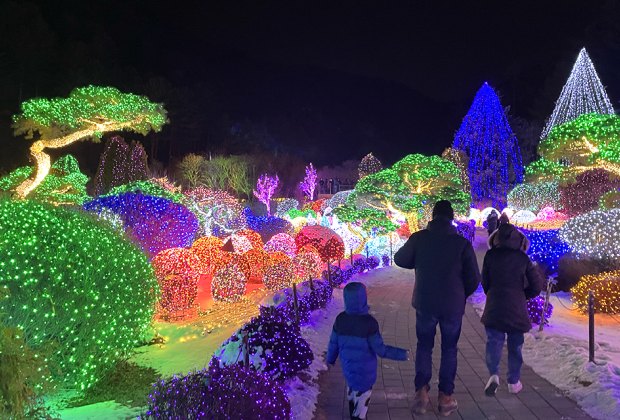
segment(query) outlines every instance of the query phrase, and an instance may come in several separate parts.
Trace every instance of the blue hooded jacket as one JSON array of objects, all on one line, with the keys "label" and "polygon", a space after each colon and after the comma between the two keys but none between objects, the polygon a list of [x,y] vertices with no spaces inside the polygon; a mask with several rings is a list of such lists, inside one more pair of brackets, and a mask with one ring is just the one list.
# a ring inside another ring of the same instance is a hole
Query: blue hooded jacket
[{"label": "blue hooded jacket", "polygon": [[343,372],[348,386],[355,391],[364,392],[371,389],[376,380],[377,372],[377,355],[381,357],[396,360],[406,360],[408,354],[405,349],[384,345],[379,329],[378,323],[374,317],[368,313],[366,287],[360,282],[351,282],[344,289],[345,311],[338,315],[334,324],[330,339],[327,355],[327,363],[332,364],[340,357]]}]

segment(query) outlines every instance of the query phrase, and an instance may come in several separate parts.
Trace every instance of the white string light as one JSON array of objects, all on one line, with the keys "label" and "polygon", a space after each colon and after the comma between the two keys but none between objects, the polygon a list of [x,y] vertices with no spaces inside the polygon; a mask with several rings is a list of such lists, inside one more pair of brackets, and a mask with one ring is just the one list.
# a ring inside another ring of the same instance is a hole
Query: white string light
[{"label": "white string light", "polygon": [[574,65],[570,75],[557,101],[553,112],[541,134],[541,139],[546,137],[554,126],[562,124],[575,119],[581,115],[590,113],[609,114],[614,114],[614,110],[610,100],[597,74],[593,64],[585,48],[582,48]]}]

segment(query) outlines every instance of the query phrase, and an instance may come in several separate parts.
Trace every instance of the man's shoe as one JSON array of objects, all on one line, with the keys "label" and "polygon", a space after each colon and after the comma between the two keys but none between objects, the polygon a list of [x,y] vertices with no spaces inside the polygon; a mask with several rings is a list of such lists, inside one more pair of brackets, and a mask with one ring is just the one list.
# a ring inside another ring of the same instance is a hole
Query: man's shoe
[{"label": "man's shoe", "polygon": [[523,386],[521,382],[520,381],[516,381],[518,382],[514,384],[508,384],[508,389],[509,393],[513,394],[517,394],[518,393],[522,390]]},{"label": "man's shoe", "polygon": [[429,392],[430,386],[426,385],[416,391],[413,403],[413,410],[414,414],[424,414],[431,409],[430,404]]},{"label": "man's shoe", "polygon": [[491,375],[485,387],[484,391],[487,396],[491,397],[495,395],[496,391],[499,386],[499,379],[498,375]]},{"label": "man's shoe", "polygon": [[456,399],[451,395],[447,395],[442,392],[439,392],[438,403],[439,414],[442,416],[448,416],[458,409],[458,405]]}]

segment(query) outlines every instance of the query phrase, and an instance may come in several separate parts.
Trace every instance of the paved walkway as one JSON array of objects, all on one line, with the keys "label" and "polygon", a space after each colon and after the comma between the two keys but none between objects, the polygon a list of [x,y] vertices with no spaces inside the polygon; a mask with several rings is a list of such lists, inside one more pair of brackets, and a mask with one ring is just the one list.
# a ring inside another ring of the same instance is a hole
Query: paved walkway
[{"label": "paved walkway", "polygon": [[[479,317],[468,303],[463,323],[459,349],[455,396],[459,404],[459,410],[448,418],[457,419],[545,419],[590,419],[575,402],[563,396],[562,392],[524,364],[522,371],[522,381],[525,387],[518,396],[507,393],[505,378],[507,356],[505,350],[502,360],[501,375],[502,384],[495,397],[486,397],[483,392],[488,376],[484,360],[485,344],[484,330]],[[413,282],[397,267],[377,271],[369,283],[369,304],[373,315],[377,318],[385,343],[415,350],[415,312],[410,304]],[[437,419],[437,376],[440,352],[439,334],[437,334],[433,359],[433,378],[431,384],[431,399],[435,412],[413,417],[411,410],[414,391],[413,386],[414,369],[412,361],[402,362],[379,359],[377,382],[374,387],[367,418],[371,420]],[[349,418],[346,389],[339,362],[335,366],[320,375],[320,392],[315,420],[330,419],[339,420]]]}]

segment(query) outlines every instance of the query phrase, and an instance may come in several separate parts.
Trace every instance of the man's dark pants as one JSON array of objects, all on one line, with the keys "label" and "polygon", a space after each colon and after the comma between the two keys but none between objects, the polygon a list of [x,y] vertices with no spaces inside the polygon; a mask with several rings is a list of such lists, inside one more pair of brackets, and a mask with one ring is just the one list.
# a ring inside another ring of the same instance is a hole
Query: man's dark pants
[{"label": "man's dark pants", "polygon": [[432,353],[437,325],[439,324],[441,335],[441,361],[439,373],[439,391],[451,396],[454,391],[454,383],[457,367],[457,344],[461,333],[462,315],[440,316],[436,316],[416,311],[416,326],[417,344],[415,366],[416,373],[415,380],[415,387],[416,391],[429,384],[432,376]]}]

